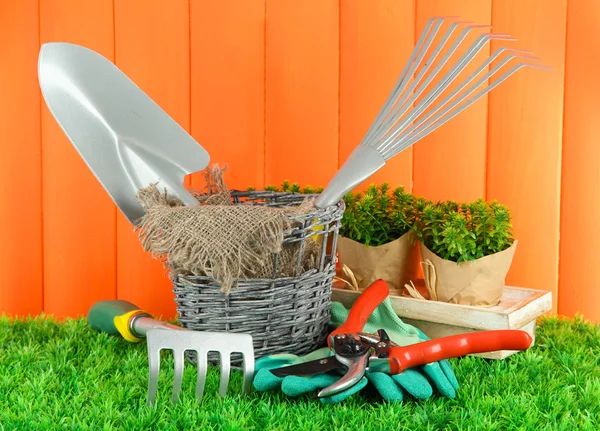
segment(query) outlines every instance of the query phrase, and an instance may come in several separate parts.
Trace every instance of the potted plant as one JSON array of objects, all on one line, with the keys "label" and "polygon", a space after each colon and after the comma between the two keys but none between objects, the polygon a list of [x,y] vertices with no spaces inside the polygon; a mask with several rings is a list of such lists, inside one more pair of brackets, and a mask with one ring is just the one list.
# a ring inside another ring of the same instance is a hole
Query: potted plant
[{"label": "potted plant", "polygon": [[511,265],[517,243],[514,239],[509,208],[495,201],[487,202],[482,199],[459,204],[452,201],[430,203],[424,207],[416,225],[416,233],[420,243],[424,280],[430,299],[446,302],[480,306],[492,306],[497,304],[504,290],[505,278]]},{"label": "potted plant", "polygon": [[416,219],[427,204],[426,200],[407,193],[402,186],[391,190],[387,182],[380,185],[371,185],[363,192],[350,192],[344,198],[346,207],[341,223],[340,236],[337,246],[340,269],[337,277],[357,290],[362,290],[378,279],[384,279],[388,284],[391,293],[400,294],[404,287],[416,274],[418,255],[414,246],[417,238],[413,229]]}]

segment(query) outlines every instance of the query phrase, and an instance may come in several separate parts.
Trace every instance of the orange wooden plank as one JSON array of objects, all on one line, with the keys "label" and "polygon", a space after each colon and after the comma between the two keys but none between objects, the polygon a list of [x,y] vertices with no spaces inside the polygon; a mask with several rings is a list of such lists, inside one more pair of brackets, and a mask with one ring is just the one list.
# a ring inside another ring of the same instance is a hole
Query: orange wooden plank
[{"label": "orange wooden plank", "polygon": [[600,125],[597,118],[600,83],[597,76],[597,71],[600,64],[600,2],[572,2],[568,4],[566,44],[564,119],[562,167],[561,222],[558,313],[570,316],[580,313],[588,319],[600,322],[600,291],[597,284],[600,279],[600,269],[597,264],[596,250],[600,249],[600,231],[596,228],[600,211],[600,202],[595,197],[600,187],[600,172],[598,168],[600,131]]},{"label": "orange wooden plank", "polygon": [[0,162],[0,212],[0,247],[2,251],[0,258],[0,314],[5,313],[10,316],[35,315],[42,311],[42,232],[41,207],[40,101],[37,77],[37,58],[39,50],[38,0],[16,2],[0,2],[0,27],[3,33],[0,43],[3,60],[0,69],[0,92],[2,99],[0,106],[0,137],[3,147]]},{"label": "orange wooden plank", "polygon": [[279,184],[284,180],[317,186],[325,186],[337,170],[338,152],[339,7],[338,0],[266,0],[266,117],[265,182]]},{"label": "orange wooden plank", "polygon": [[[228,187],[245,189],[249,186],[262,187],[264,179],[264,23],[265,6],[264,0],[211,0],[200,2],[192,2],[190,11],[191,31],[191,134],[210,154],[212,163],[228,166],[225,177]],[[197,182],[195,173],[192,185],[199,188],[205,185],[202,174]]]},{"label": "orange wooden plank", "polygon": [[[412,2],[400,2],[392,0],[341,0],[340,58],[340,146],[339,165],[341,166],[351,152],[361,141],[390,94],[414,46],[414,6]],[[385,166],[355,189],[363,189],[369,184],[387,182],[394,186],[402,185],[410,192],[412,183],[412,146],[387,162]]]},{"label": "orange wooden plank", "polygon": [[[96,300],[115,298],[115,218],[116,208],[107,194],[68,140],[48,110],[42,102],[43,209],[44,231],[44,286],[45,311],[58,317],[85,314]],[[43,0],[40,5],[40,29],[42,42],[65,41],[82,45],[94,50],[110,59],[113,59],[113,11],[111,2],[83,2],[76,0]]]},{"label": "orange wooden plank", "polygon": [[[167,8],[165,1],[132,0],[116,2],[115,11],[116,64],[126,74],[176,121],[184,128],[189,130],[190,122],[189,8],[188,0],[170,1]],[[144,252],[138,239],[127,219],[119,211],[117,219],[118,242],[117,246],[118,288],[118,298],[130,301],[156,315],[170,318],[176,315],[172,285],[161,262],[152,258],[150,254]]]},{"label": "orange wooden plank", "polygon": [[[467,109],[415,144],[413,148],[414,154],[413,176],[415,193],[434,200],[447,199],[461,201],[472,200],[485,196],[485,170],[487,131],[487,96],[483,96]],[[457,20],[470,21],[480,25],[490,25],[492,0],[430,0],[416,2],[416,29],[418,38],[429,19],[436,16],[458,16]],[[486,45],[450,88],[452,89],[479,66],[489,55],[489,45]],[[469,35],[451,59],[452,66],[483,30],[476,29]],[[453,41],[463,28],[451,36]],[[449,22],[440,29],[444,31],[448,28]],[[442,74],[450,67],[445,66]],[[441,74],[435,79],[438,81]]]},{"label": "orange wooden plank", "polygon": [[517,0],[494,1],[492,24],[497,32],[508,33],[518,39],[513,46],[529,50],[542,59],[542,64],[551,67],[553,71],[546,71],[530,68],[521,69],[489,94],[489,131],[487,177],[487,198],[499,200],[510,208],[514,218],[515,235],[520,240],[507,280],[509,284],[553,291],[554,311],[557,303],[560,194],[560,174],[562,131],[566,12],[566,0],[555,0],[549,8],[547,0],[532,0],[525,2]]}]

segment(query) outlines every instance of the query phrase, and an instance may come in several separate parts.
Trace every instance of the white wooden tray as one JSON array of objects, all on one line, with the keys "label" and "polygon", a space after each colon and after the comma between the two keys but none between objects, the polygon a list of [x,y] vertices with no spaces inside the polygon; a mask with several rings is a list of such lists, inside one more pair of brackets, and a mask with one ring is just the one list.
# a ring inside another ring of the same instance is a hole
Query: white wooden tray
[{"label": "white wooden tray", "polygon": [[[501,329],[520,329],[529,333],[535,342],[536,319],[552,308],[552,296],[550,291],[507,286],[498,305],[491,307],[484,307],[470,306],[417,299],[409,297],[390,295],[392,307],[397,314],[403,321],[420,329],[431,339],[457,334],[478,331]],[[361,292],[346,289],[333,287],[332,300],[340,302],[349,309]],[[517,352],[515,351],[496,351],[476,355],[492,359],[502,359]]]}]

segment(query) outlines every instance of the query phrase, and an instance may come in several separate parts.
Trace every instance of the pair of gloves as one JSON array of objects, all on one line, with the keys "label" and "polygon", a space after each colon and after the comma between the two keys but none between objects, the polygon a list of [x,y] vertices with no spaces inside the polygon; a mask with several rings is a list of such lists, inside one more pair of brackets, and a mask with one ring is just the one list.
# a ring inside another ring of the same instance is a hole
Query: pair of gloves
[{"label": "pair of gloves", "polygon": [[[375,388],[384,400],[391,402],[403,401],[406,392],[417,399],[425,399],[433,396],[434,388],[442,396],[454,398],[459,385],[450,364],[446,359],[405,370],[397,375],[390,375],[387,365],[375,370],[371,367],[369,372],[356,384],[343,392],[327,397],[320,398],[321,402],[328,404],[338,403],[358,392],[370,384]],[[259,358],[256,362],[253,386],[258,392],[280,390],[286,395],[294,397],[324,388],[336,382],[343,375],[335,371],[309,376],[295,376],[277,377],[268,370],[276,368],[306,362],[316,359],[334,355],[333,351],[328,347],[324,347],[304,356],[298,356],[290,354],[275,354]],[[402,346],[423,342],[429,339],[424,333],[414,326],[404,323],[393,310],[388,296],[371,315],[362,331],[376,334],[378,329],[383,328],[395,343]],[[340,302],[333,302],[331,310],[331,325],[338,326],[346,321],[349,311]]]}]

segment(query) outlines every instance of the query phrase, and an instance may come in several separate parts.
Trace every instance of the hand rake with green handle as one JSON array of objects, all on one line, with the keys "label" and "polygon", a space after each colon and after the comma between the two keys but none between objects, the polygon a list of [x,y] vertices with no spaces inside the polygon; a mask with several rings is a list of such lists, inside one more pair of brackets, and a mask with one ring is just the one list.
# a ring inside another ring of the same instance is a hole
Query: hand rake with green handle
[{"label": "hand rake with green handle", "polygon": [[219,396],[224,396],[228,390],[230,375],[230,354],[239,353],[243,358],[242,364],[243,378],[242,395],[249,394],[254,373],[254,355],[253,340],[250,334],[193,331],[155,319],[149,314],[130,302],[119,300],[104,300],[94,304],[88,312],[88,322],[93,329],[113,335],[119,334],[129,342],[139,342],[146,339],[147,345],[149,369],[148,392],[148,405],[154,405],[158,388],[158,380],[160,368],[160,352],[164,349],[172,350],[174,361],[174,379],[172,395],[173,404],[178,400],[182,385],[184,366],[184,351],[195,351],[197,358],[197,371],[196,394],[200,401],[203,397],[208,363],[208,352],[218,352],[220,359],[220,375]]}]

